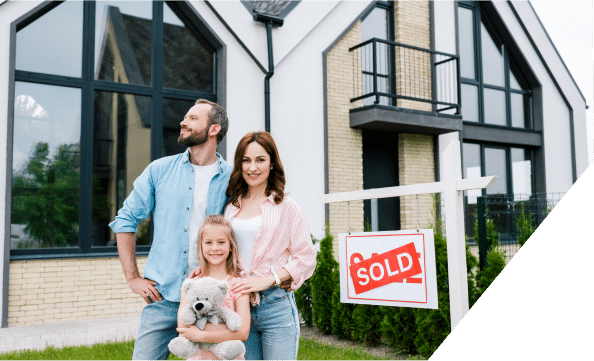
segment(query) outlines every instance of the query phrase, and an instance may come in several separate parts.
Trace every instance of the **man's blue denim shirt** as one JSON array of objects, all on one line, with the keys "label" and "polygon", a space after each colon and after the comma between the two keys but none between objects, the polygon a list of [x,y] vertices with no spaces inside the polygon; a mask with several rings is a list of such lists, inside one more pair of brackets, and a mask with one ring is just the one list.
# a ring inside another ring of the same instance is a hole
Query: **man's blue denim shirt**
[{"label": "man's blue denim shirt", "polygon": [[[189,160],[189,147],[185,152],[153,161],[134,182],[134,188],[119,211],[115,219],[109,225],[115,233],[136,232],[138,224],[153,212],[154,231],[152,245],[144,272],[144,277],[155,281],[158,289],[164,299],[179,303],[181,285],[185,278],[189,257],[197,257],[188,253],[189,239],[188,233],[195,175]],[[209,186],[206,215],[222,214],[228,201],[225,194],[233,167],[217,153],[220,170],[212,179]]]}]

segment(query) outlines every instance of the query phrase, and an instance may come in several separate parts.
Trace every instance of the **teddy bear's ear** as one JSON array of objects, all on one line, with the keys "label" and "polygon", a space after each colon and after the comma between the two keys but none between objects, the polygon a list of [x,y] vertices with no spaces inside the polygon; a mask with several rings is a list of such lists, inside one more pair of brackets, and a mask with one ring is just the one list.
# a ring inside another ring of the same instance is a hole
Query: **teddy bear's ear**
[{"label": "teddy bear's ear", "polygon": [[183,292],[187,295],[189,288],[191,287],[192,281],[191,279],[187,279],[182,283],[182,287],[181,288]]}]

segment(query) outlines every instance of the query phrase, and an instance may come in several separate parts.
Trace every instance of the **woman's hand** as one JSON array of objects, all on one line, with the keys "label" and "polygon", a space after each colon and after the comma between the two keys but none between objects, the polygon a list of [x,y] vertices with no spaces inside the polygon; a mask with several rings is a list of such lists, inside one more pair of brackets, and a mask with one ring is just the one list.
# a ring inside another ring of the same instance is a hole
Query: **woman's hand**
[{"label": "woman's hand", "polygon": [[186,328],[178,328],[176,329],[180,336],[184,337],[191,341],[196,342],[202,342],[204,336],[206,332],[201,330],[197,327],[193,325]]},{"label": "woman's hand", "polygon": [[193,278],[197,276],[200,272],[201,268],[199,265],[197,268],[192,271],[188,277],[189,278]]},{"label": "woman's hand", "polygon": [[259,277],[242,278],[236,281],[232,286],[231,291],[242,294],[248,294],[254,292],[258,292],[267,289],[275,284],[275,280],[274,276],[270,275],[269,276]]}]

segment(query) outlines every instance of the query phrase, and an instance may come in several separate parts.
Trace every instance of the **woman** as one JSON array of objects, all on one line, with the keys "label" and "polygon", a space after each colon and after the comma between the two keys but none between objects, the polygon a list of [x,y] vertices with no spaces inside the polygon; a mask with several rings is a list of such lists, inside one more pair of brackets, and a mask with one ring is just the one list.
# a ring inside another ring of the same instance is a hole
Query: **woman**
[{"label": "woman", "polygon": [[[237,146],[233,168],[226,195],[232,199],[225,212],[225,218],[229,220],[237,237],[245,278],[239,279],[232,287],[232,291],[243,294],[255,293],[250,307],[251,325],[248,339],[245,343],[246,349],[245,358],[258,360],[267,359],[296,359],[297,355],[299,335],[299,319],[293,292],[301,286],[304,281],[312,276],[315,266],[316,256],[304,215],[301,209],[284,191],[285,179],[283,167],[274,140],[268,132],[252,132],[243,137]],[[279,287],[281,283],[290,284],[287,290]]]}]

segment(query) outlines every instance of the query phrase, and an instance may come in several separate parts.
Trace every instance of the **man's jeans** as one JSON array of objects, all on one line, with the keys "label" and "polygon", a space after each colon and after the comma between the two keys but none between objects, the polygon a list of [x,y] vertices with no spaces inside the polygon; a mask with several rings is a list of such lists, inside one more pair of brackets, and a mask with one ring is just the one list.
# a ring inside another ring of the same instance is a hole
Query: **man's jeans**
[{"label": "man's jeans", "polygon": [[179,302],[171,302],[164,299],[161,301],[155,302],[146,305],[143,309],[139,328],[134,348],[133,360],[166,360],[170,353],[168,347],[169,342],[174,338],[178,336],[177,327],[177,315],[179,306]]},{"label": "man's jeans", "polygon": [[251,320],[250,331],[248,339],[245,343],[246,349],[245,360],[295,360],[297,356],[300,331],[300,327],[297,308],[294,297],[293,292],[289,292],[277,287],[273,287],[260,292],[260,304],[257,306],[251,306]]}]

